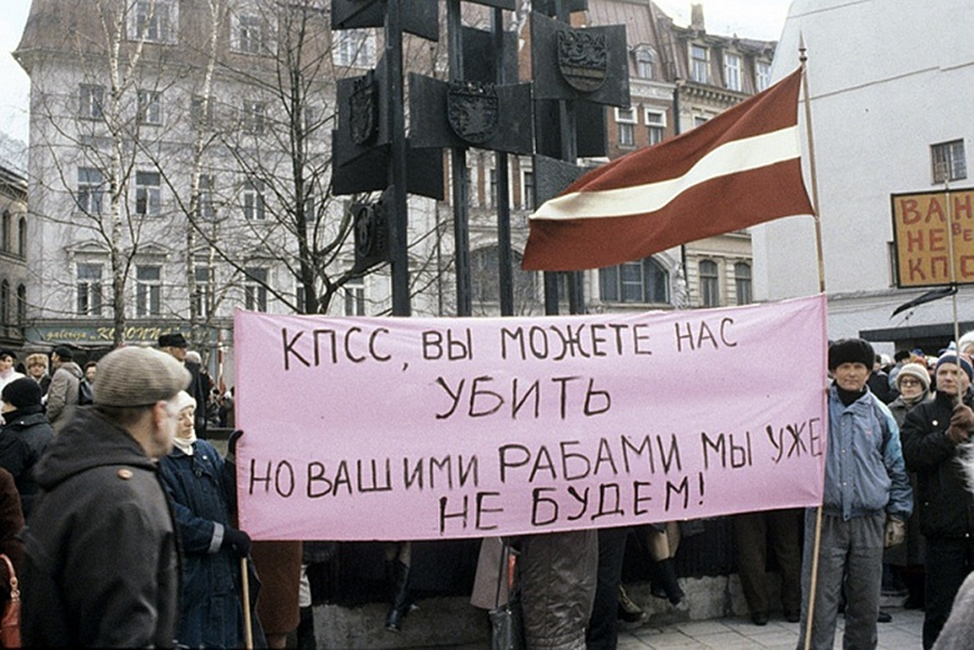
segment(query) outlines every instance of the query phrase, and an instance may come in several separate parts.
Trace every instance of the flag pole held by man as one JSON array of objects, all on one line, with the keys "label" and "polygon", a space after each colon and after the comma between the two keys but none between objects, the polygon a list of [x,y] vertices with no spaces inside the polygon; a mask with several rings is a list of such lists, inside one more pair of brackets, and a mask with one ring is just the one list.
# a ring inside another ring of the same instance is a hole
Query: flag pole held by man
[{"label": "flag pole held by man", "polygon": [[814,214],[802,177],[797,111],[802,70],[798,69],[780,82],[684,134],[614,160],[582,176],[558,196],[541,205],[530,218],[530,233],[522,264],[524,270],[570,271],[609,266],[640,259],[683,243],[739,229],[785,216]]}]

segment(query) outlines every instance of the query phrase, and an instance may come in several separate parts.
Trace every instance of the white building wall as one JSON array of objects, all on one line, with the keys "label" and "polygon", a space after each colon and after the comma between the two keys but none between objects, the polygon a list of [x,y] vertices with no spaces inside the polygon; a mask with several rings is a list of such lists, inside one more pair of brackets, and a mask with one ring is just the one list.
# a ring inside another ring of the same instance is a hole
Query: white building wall
[{"label": "white building wall", "polygon": [[[864,330],[953,321],[950,300],[934,302],[890,320],[895,307],[925,291],[895,289],[888,244],[892,239],[891,194],[943,188],[932,184],[931,145],[962,138],[965,143],[969,171],[974,137],[974,123],[969,114],[974,101],[974,40],[969,38],[972,12],[969,0],[949,0],[919,4],[905,0],[794,0],[776,52],[772,78],[777,81],[799,66],[799,34],[803,35],[808,55],[807,69],[824,251],[826,289],[829,295],[829,335],[833,338],[855,336]],[[752,229],[755,267],[754,283],[757,300],[774,300],[816,293],[819,285],[812,217],[805,216],[779,220]],[[974,318],[974,290],[964,286],[959,293],[960,320]],[[806,141],[806,183],[811,182]],[[957,185],[969,188],[974,182],[970,177]],[[804,104],[798,112],[804,130]]]}]

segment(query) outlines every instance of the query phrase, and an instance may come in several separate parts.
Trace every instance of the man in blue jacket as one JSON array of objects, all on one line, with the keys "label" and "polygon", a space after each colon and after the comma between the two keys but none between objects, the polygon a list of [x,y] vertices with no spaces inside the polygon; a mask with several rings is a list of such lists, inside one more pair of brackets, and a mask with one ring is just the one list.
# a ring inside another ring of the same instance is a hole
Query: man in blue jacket
[{"label": "man in blue jacket", "polygon": [[[843,590],[846,598],[844,647],[866,650],[877,646],[877,620],[880,602],[883,549],[902,540],[905,535],[904,522],[912,511],[913,498],[904,463],[897,425],[889,410],[866,386],[874,358],[873,346],[860,338],[836,341],[829,349],[829,369],[835,377],[828,396],[829,424],[821,524],[821,534],[810,648],[826,650],[833,647],[839,603]],[[807,510],[805,522],[802,615],[798,648],[804,648],[808,617],[811,571],[817,516],[815,510]]]}]

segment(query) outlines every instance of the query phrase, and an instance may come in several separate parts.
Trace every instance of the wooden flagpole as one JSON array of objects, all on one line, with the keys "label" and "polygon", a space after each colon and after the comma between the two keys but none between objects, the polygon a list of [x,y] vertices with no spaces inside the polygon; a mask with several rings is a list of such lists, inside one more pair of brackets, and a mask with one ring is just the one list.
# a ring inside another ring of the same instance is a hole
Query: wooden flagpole
[{"label": "wooden flagpole", "polygon": [[[799,58],[802,71],[802,85],[804,97],[806,130],[812,199],[813,217],[814,222],[820,293],[825,293],[826,289],[823,246],[816,170],[814,152],[814,146],[807,72],[807,57],[803,34],[800,33]],[[817,583],[817,576],[820,552],[823,507],[821,503],[816,510],[816,518],[810,577],[804,648],[810,650]]]},{"label": "wooden flagpole", "polygon": [[241,559],[241,570],[242,602],[244,618],[244,626],[245,646],[246,650],[252,650],[254,646],[253,641],[252,616],[250,604],[249,583],[247,556]]}]

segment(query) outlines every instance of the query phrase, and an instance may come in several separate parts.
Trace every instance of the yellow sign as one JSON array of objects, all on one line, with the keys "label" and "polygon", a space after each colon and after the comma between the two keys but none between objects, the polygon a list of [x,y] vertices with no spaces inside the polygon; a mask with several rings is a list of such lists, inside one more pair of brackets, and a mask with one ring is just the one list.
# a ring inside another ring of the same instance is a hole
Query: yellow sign
[{"label": "yellow sign", "polygon": [[[897,272],[897,285],[902,288],[974,283],[974,190],[965,189],[948,191],[891,195]],[[950,267],[952,249],[953,274]],[[949,234],[947,227],[949,222],[952,227]]]}]

